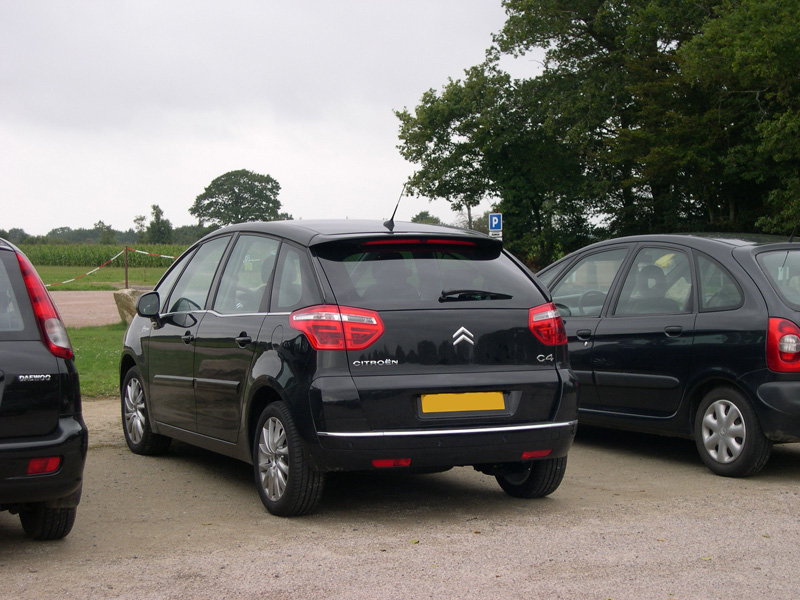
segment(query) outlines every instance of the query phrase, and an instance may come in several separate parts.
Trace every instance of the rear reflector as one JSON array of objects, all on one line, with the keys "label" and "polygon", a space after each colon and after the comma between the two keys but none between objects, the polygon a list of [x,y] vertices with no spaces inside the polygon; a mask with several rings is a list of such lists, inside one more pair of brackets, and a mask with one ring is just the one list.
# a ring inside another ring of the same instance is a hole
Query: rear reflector
[{"label": "rear reflector", "polygon": [[542,450],[527,451],[522,453],[521,460],[527,460],[546,457],[552,453],[552,449],[546,449]]},{"label": "rear reflector", "polygon": [[411,458],[397,458],[395,459],[376,459],[372,461],[373,467],[378,468],[408,467],[411,463]]},{"label": "rear reflector", "polygon": [[27,475],[36,475],[52,473],[58,470],[61,464],[61,457],[41,457],[35,458],[29,460],[27,471]]}]

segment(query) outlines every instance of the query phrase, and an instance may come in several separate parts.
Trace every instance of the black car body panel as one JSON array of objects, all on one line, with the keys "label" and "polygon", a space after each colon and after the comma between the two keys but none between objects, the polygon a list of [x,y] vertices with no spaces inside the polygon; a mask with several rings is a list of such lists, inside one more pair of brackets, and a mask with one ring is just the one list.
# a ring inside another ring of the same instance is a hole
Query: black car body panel
[{"label": "black car body panel", "polygon": [[[51,307],[53,321],[58,321],[58,343],[64,345],[60,356],[55,356],[44,341],[45,334],[38,324],[21,269],[20,251],[12,245],[0,240],[0,388],[0,509],[23,513],[38,506],[56,509],[77,507],[80,500],[88,441],[87,429],[82,419],[79,379],[63,327],[48,296],[41,299]],[[31,473],[31,463],[50,457],[58,461],[58,468]],[[39,533],[33,536],[48,540],[66,535],[71,527],[71,521],[69,526]],[[42,285],[36,293],[47,294]],[[30,275],[42,284],[33,271]]]},{"label": "black car body panel", "polygon": [[[771,442],[800,441],[800,399],[797,395],[800,373],[776,373],[767,366],[767,342],[771,318],[783,318],[798,324],[800,315],[781,298],[758,263],[760,253],[782,251],[797,252],[800,247],[766,237],[710,235],[643,235],[600,242],[573,253],[541,271],[538,275],[547,283],[562,314],[567,331],[571,363],[581,384],[580,419],[582,423],[688,437],[697,436],[695,416],[704,397],[713,389],[732,389],[744,395],[758,417],[758,425]],[[660,268],[643,292],[635,292],[654,265]],[[660,298],[645,298],[649,293]]]},{"label": "black car body panel", "polygon": [[[381,223],[358,221],[290,221],[235,225],[207,236],[182,256],[157,287],[159,314],[135,317],[126,335],[121,365],[120,383],[134,366],[141,370],[151,431],[252,462],[256,423],[267,405],[278,401],[288,406],[309,464],[318,472],[373,468],[372,461],[400,451],[413,466],[442,467],[519,461],[524,451],[547,451],[548,458],[566,457],[576,429],[577,387],[563,344],[547,345],[531,332],[532,310],[549,302],[546,290],[492,238],[464,230],[402,223],[391,231]],[[314,323],[335,313],[354,340],[341,349],[325,346],[325,328],[317,334]],[[461,408],[450,405],[465,400],[475,403]],[[359,336],[374,336],[361,346]]]}]

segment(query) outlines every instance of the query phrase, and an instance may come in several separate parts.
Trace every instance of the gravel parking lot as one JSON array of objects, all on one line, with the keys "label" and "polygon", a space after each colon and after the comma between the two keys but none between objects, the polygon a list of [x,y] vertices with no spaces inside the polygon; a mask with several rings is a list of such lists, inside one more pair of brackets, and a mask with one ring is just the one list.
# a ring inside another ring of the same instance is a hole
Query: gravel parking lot
[{"label": "gravel parking lot", "polygon": [[714,477],[700,462],[692,442],[597,430],[581,429],[562,486],[546,500],[526,501],[506,497],[494,480],[464,467],[436,475],[380,474],[342,474],[330,477],[319,513],[296,519],[270,517],[259,501],[249,465],[177,443],[165,457],[140,457],[128,452],[122,436],[117,398],[86,399],[83,410],[91,434],[84,493],[74,530],[64,541],[44,543],[27,540],[16,516],[0,512],[0,598],[294,598],[532,598],[661,599],[796,598],[800,579],[800,445],[780,446],[759,476],[743,480]]},{"label": "gravel parking lot", "polygon": [[126,448],[121,433],[118,400],[110,398],[84,402],[91,438],[84,493],[73,532],[62,542],[44,543],[26,540],[16,516],[0,512],[0,597],[7,598],[517,598],[680,599],[795,598],[800,580],[800,512],[800,446],[781,446],[760,476],[742,481],[712,476],[699,462],[691,442],[589,430],[580,433],[562,486],[551,497],[533,502],[506,497],[494,480],[464,467],[436,475],[342,474],[331,478],[319,513],[303,518],[285,520],[268,515],[259,502],[248,465],[178,443],[163,458],[133,456]]}]

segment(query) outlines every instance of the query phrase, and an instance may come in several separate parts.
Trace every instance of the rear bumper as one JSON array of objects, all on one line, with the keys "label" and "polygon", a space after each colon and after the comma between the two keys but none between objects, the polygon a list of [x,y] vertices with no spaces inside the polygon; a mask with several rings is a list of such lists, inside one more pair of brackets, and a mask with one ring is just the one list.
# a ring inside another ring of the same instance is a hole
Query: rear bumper
[{"label": "rear bumper", "polygon": [[777,442],[795,442],[800,441],[800,381],[773,381],[758,386],[757,395],[763,406],[757,406],[759,419],[765,435],[770,439]]},{"label": "rear bumper", "polygon": [[[33,438],[22,438],[0,441],[0,509],[8,509],[13,505],[43,502],[51,506],[72,507],[79,504],[88,445],[88,433],[84,423],[80,416],[60,417],[58,428],[51,435]],[[42,475],[26,475],[29,459],[50,456],[60,456],[62,460],[60,468],[54,473]]]},{"label": "rear bumper", "polygon": [[361,470],[373,468],[372,461],[376,459],[410,458],[412,467],[438,467],[520,462],[524,452],[549,450],[547,458],[566,456],[572,444],[577,426],[577,420],[563,422],[448,429],[434,429],[367,432],[317,432],[320,447],[311,451],[311,458],[316,468],[327,471],[336,470]]}]

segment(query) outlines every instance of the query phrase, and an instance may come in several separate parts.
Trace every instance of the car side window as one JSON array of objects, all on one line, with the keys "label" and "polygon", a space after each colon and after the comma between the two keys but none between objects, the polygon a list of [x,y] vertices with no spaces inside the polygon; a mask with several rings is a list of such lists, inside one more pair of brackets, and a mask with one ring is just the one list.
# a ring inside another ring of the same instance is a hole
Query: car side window
[{"label": "car side window", "polygon": [[[20,305],[15,294],[8,272],[2,260],[0,260],[0,339],[5,341],[6,337],[4,334],[11,332],[22,332],[25,328]],[[6,253],[16,261],[16,256],[12,253]]]},{"label": "car side window", "polygon": [[170,292],[186,265],[192,257],[193,253],[182,256],[179,258],[161,279],[154,290],[159,293],[160,302],[159,313],[167,313],[167,303]]},{"label": "car side window", "polygon": [[196,252],[179,277],[167,303],[167,313],[186,312],[203,309],[217,268],[231,236],[224,236],[210,241],[202,245]]},{"label": "car side window", "polygon": [[239,314],[265,311],[265,293],[273,272],[280,243],[275,239],[254,235],[240,235],[228,260],[222,275],[217,295],[214,302],[213,309],[222,314]]},{"label": "car side window", "polygon": [[551,292],[553,300],[562,316],[599,316],[609,290],[628,252],[624,247],[593,254],[583,258],[570,268],[563,277],[556,283]]},{"label": "car side window", "polygon": [[697,254],[697,263],[699,274],[700,306],[701,311],[727,310],[738,308],[743,302],[742,292],[736,280],[727,270],[714,260],[701,254]]},{"label": "car side window", "polygon": [[272,292],[270,307],[270,312],[289,312],[307,306],[320,303],[321,299],[311,266],[306,255],[298,249],[288,244],[283,244],[277,267]]},{"label": "car side window", "polygon": [[692,278],[689,258],[685,252],[669,248],[654,248],[646,247],[639,251],[627,274],[614,315],[621,316],[656,314],[678,314],[692,312]]}]

